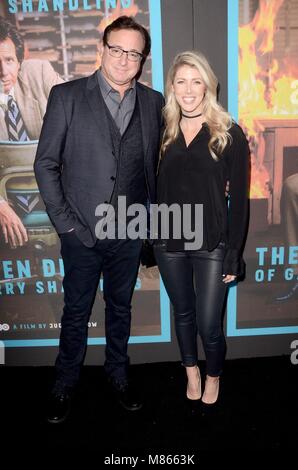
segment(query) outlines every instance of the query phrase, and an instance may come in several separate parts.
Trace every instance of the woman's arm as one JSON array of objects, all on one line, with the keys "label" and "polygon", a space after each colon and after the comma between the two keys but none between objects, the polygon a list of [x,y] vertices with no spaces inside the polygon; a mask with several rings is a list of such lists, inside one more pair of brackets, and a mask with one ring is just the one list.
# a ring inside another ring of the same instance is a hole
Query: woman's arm
[{"label": "woman's arm", "polygon": [[229,197],[228,220],[228,240],[227,249],[223,264],[223,273],[227,275],[241,276],[244,272],[244,262],[242,258],[242,253],[246,237],[248,225],[249,192],[250,168],[250,154],[247,140],[240,126],[235,124],[231,130],[233,140],[228,150],[227,154],[229,170]]}]

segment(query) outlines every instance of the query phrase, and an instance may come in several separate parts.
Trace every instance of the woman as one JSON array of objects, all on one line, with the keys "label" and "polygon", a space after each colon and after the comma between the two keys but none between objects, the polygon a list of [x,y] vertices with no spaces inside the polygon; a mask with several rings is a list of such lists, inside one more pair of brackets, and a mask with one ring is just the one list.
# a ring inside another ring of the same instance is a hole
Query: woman
[{"label": "woman", "polygon": [[[249,152],[247,141],[240,127],[232,121],[231,117],[217,102],[217,80],[207,60],[201,53],[183,52],[176,56],[168,74],[166,105],[164,109],[165,127],[162,144],[158,178],[158,204],[178,204],[181,209],[183,204],[189,204],[192,211],[192,230],[199,221],[194,220],[195,204],[203,204],[203,242],[201,248],[193,250],[185,247],[186,238],[174,236],[174,218],[167,239],[160,238],[155,242],[154,250],[159,269],[174,310],[176,332],[182,359],[188,379],[186,395],[189,400],[197,400],[201,398],[204,403],[210,405],[217,401],[219,390],[219,379],[222,372],[225,353],[225,340],[222,328],[222,317],[227,286],[243,273],[244,264],[241,255],[247,230],[248,208]],[[204,393],[201,392],[201,377],[197,362],[197,329],[201,337],[206,359],[206,376]]]}]

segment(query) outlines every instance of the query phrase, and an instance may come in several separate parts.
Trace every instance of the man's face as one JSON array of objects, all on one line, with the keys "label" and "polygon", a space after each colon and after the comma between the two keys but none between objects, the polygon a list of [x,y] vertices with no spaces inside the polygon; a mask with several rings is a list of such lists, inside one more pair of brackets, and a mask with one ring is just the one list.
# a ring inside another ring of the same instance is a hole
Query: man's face
[{"label": "man's face", "polygon": [[3,41],[0,41],[0,86],[0,91],[8,94],[11,89],[15,84],[17,80],[18,73],[20,68],[20,64],[17,58],[16,54],[16,50],[15,46],[13,42],[9,37]]},{"label": "man's face", "polygon": [[[102,60],[101,65],[103,74],[110,84],[114,89],[124,88],[129,85],[140,69],[141,61],[134,62],[127,59],[127,54],[123,53],[121,57],[117,58],[110,55],[108,46],[104,46],[102,56]],[[144,40],[140,32],[133,30],[121,30],[117,31],[112,31],[108,37],[108,41],[109,46],[119,47],[120,48],[127,51],[133,51],[142,54],[144,44]]]}]

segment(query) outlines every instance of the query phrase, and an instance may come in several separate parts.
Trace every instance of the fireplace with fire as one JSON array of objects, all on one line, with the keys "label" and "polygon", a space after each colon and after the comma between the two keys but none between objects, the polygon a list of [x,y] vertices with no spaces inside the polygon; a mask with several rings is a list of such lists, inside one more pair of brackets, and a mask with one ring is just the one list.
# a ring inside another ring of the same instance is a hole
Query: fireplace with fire
[{"label": "fireplace with fire", "polygon": [[[244,255],[247,264],[246,282],[238,284],[238,289],[241,306],[237,314],[238,327],[284,326],[298,324],[298,313],[296,304],[298,296],[298,263],[287,259],[277,261],[270,257],[262,262],[257,254],[262,250],[269,254],[273,247],[287,251],[290,246],[294,249],[298,244],[298,212],[296,202],[292,204],[294,215],[292,219],[290,231],[286,221],[284,199],[285,189],[289,180],[297,182],[294,176],[298,174],[298,0],[239,0],[239,60],[238,77],[239,83],[238,106],[239,122],[247,136],[251,149],[250,227]],[[292,202],[297,199],[298,186],[293,193]],[[289,268],[292,274],[288,276]]]},{"label": "fireplace with fire", "polygon": [[[298,173],[297,155],[298,151],[298,58],[297,54],[298,44],[298,0],[239,0],[239,121],[246,133],[250,143],[252,168],[250,197],[251,205],[256,212],[252,227],[258,229],[270,225],[280,224],[281,219],[280,206],[281,193],[284,180],[292,174]],[[286,152],[286,148],[293,148],[290,154]],[[292,161],[284,157],[291,154]]]}]

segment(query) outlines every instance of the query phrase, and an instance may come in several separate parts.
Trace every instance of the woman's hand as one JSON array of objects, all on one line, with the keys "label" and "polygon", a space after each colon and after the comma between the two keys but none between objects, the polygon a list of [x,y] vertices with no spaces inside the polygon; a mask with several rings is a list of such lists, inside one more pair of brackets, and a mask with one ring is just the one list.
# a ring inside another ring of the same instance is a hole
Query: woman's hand
[{"label": "woman's hand", "polygon": [[225,284],[232,282],[236,279],[237,276],[235,275],[225,275],[224,273],[223,278],[224,279],[222,279],[224,283],[227,283]]}]

